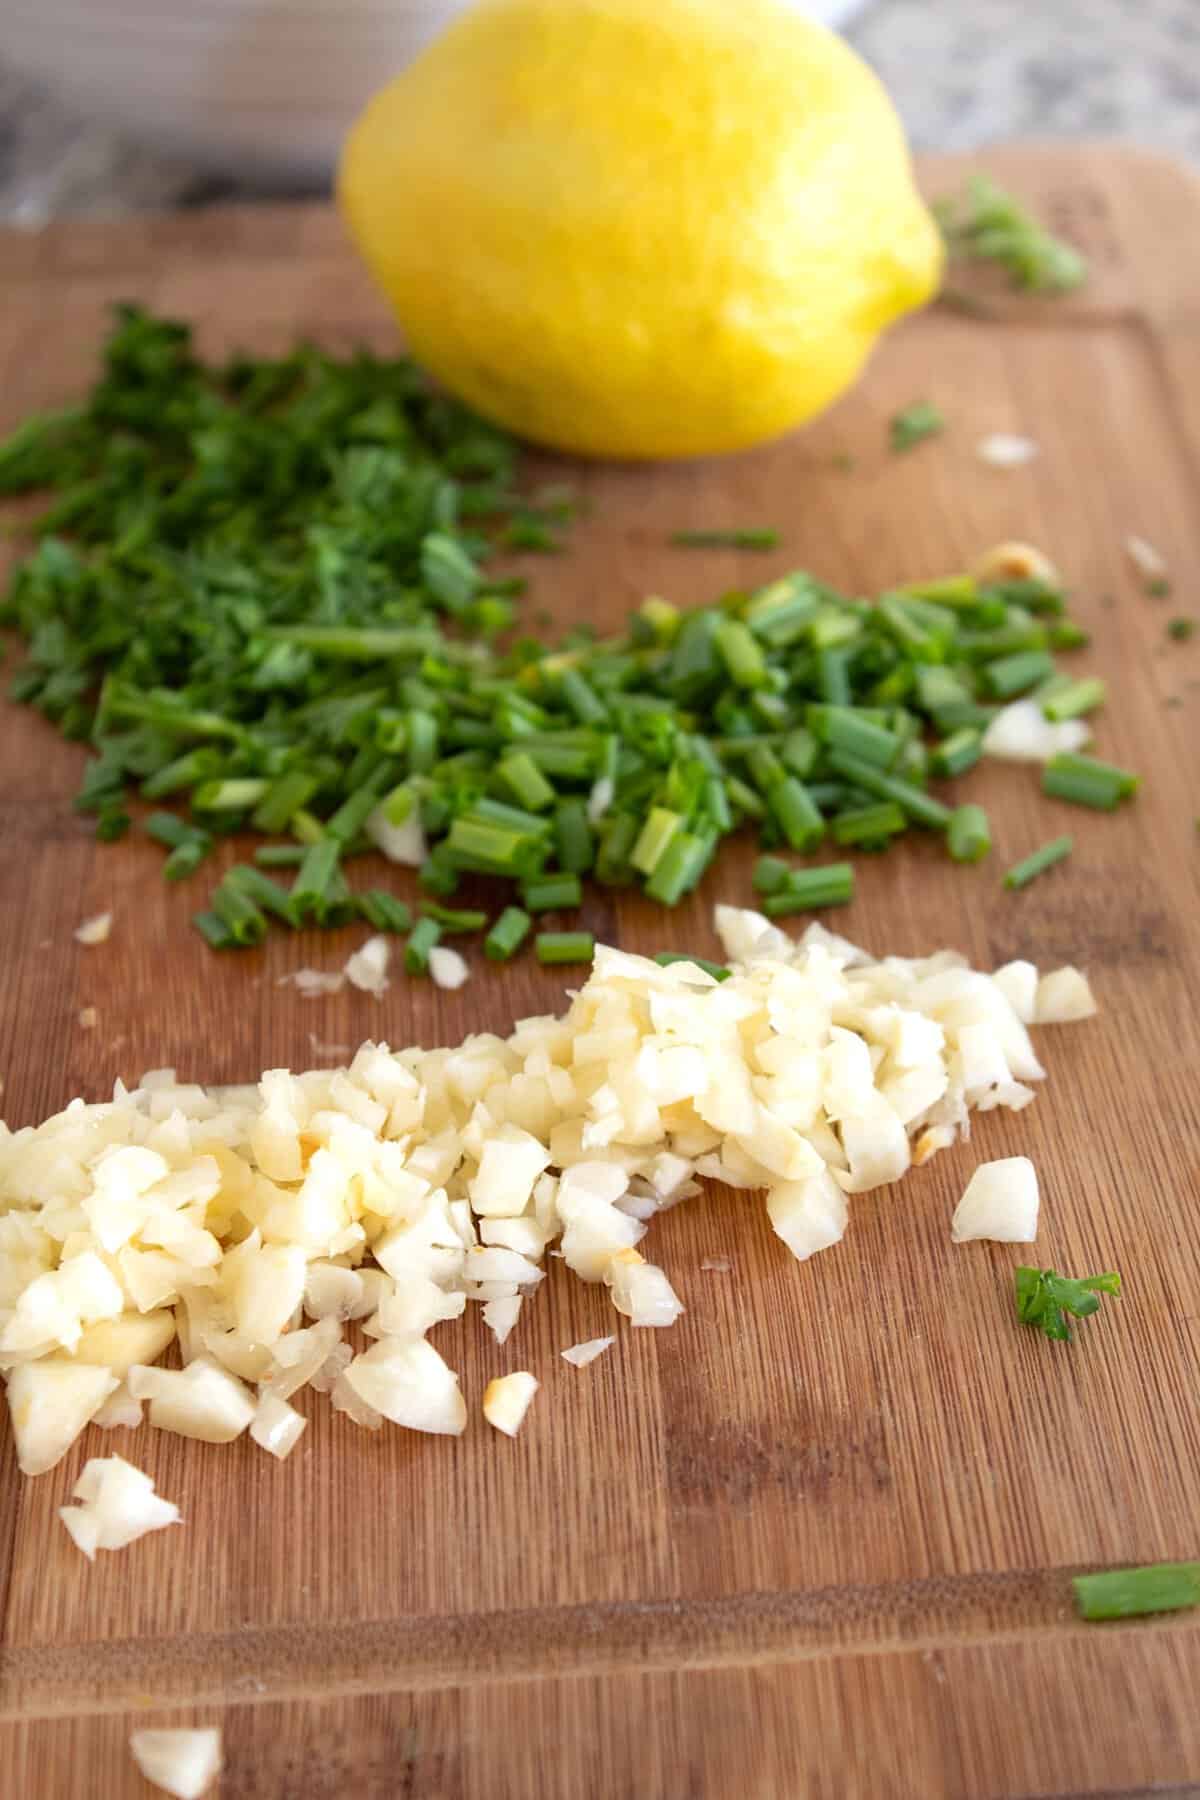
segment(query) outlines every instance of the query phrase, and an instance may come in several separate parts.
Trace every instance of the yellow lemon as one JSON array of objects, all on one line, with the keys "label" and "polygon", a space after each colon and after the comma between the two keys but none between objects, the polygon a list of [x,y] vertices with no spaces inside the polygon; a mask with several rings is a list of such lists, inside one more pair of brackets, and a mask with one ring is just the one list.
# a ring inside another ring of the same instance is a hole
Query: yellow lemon
[{"label": "yellow lemon", "polygon": [[344,145],[339,194],[351,231],[394,308],[414,355],[448,388],[518,434],[566,450],[625,458],[688,456],[736,449],[774,436],[819,412],[854,380],[882,328],[935,292],[941,268],[940,235],[914,188],[903,130],[878,79],[846,44],[778,0],[481,0],[370,103]]}]

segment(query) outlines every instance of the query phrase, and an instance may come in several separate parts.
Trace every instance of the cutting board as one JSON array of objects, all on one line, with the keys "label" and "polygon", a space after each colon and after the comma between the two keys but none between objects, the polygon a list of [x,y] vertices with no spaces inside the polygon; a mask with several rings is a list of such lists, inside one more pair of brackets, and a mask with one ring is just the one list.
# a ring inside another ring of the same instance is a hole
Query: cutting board
[{"label": "cutting board", "polygon": [[[799,1267],[772,1235],[757,1197],[714,1191],[663,1218],[650,1240],[688,1308],[673,1331],[620,1331],[612,1353],[580,1372],[557,1353],[613,1324],[606,1297],[556,1267],[502,1350],[475,1316],[438,1332],[474,1412],[461,1441],[359,1431],[311,1395],[309,1429],[289,1462],[164,1435],[88,1434],[52,1474],[24,1481],[0,1426],[1,1791],[20,1800],[132,1800],[147,1793],[125,1750],[135,1725],[219,1721],[227,1744],[220,1800],[497,1800],[1063,1796],[1200,1792],[1200,1621],[1186,1615],[1098,1628],[1073,1618],[1068,1575],[1080,1567],[1194,1556],[1200,1551],[1200,1123],[1200,645],[1168,642],[1166,617],[1197,606],[1200,510],[1200,187],[1179,169],[1130,151],[1103,147],[990,154],[986,165],[1080,242],[1094,264],[1088,287],[1054,303],[985,292],[982,313],[934,309],[890,336],[858,388],[812,429],[754,455],[667,469],[548,465],[592,502],[563,558],[526,559],[537,603],[608,629],[647,591],[686,603],[802,565],[851,592],[959,569],[984,545],[1015,535],[1044,546],[1067,574],[1114,700],[1099,729],[1100,752],[1144,772],[1143,794],[1116,819],[1044,801],[1034,771],[990,768],[968,784],[992,812],[997,851],[981,868],[955,868],[926,840],[858,864],[858,899],[834,922],[881,954],[955,946],[987,968],[1017,956],[1087,967],[1103,1008],[1098,1020],[1040,1036],[1050,1080],[1028,1112],[979,1118],[970,1139],[891,1189],[858,1199],[841,1246]],[[82,755],[24,709],[0,704],[0,1068],[14,1125],[160,1064],[218,1083],[313,1060],[312,1042],[440,1042],[563,1003],[563,975],[520,960],[449,995],[400,978],[381,1004],[356,993],[309,1004],[276,980],[298,964],[341,962],[355,938],[273,939],[260,953],[214,957],[187,925],[205,882],[169,889],[150,845],[98,846],[71,807]],[[280,208],[55,228],[1,239],[0,407],[10,422],[88,382],[109,301],[129,296],[196,320],[206,349],[394,340],[330,212]],[[1067,1272],[1119,1268],[1127,1289],[1065,1347],[1015,1325],[1009,1296],[1018,1247],[949,1244],[949,1214],[978,1161],[1020,1152],[1035,1158],[1045,1195],[1037,1256]],[[55,1517],[86,1457],[116,1449],[148,1468],[186,1523],[88,1567]],[[625,895],[590,897],[585,924],[626,948],[713,950],[711,903],[750,899],[750,847],[729,849],[696,898],[669,918]],[[475,1411],[488,1377],[525,1366],[543,1385],[520,1438],[501,1440]],[[673,528],[774,523],[785,541],[772,555],[698,554],[667,547]],[[1077,837],[1073,860],[1018,896],[1002,890],[1001,869],[1063,829]],[[927,397],[945,409],[947,433],[900,457],[885,449],[888,416]],[[1148,598],[1121,548],[1134,531],[1161,549],[1176,575],[1172,601]],[[1039,459],[1004,473],[977,459],[976,442],[996,430],[1030,434]],[[80,918],[111,908],[112,940],[89,950],[72,941]],[[958,182],[964,163],[926,164],[930,194]]]}]

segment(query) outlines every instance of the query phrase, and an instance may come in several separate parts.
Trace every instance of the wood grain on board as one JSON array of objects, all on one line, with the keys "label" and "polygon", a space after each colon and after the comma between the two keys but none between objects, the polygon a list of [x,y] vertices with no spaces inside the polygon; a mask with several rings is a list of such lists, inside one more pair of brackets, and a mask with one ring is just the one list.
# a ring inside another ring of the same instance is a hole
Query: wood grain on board
[{"label": "wood grain on board", "polygon": [[[991,768],[968,782],[991,812],[997,851],[982,868],[954,868],[929,841],[858,862],[858,899],[836,924],[878,952],[957,946],[983,966],[1018,956],[1088,967],[1104,1009],[1098,1021],[1040,1037],[1051,1078],[1030,1111],[978,1119],[971,1139],[895,1187],[858,1199],[842,1246],[799,1268],[772,1235],[757,1198],[714,1191],[658,1222],[653,1245],[688,1307],[674,1331],[621,1331],[613,1353],[581,1372],[557,1352],[610,1326],[607,1298],[557,1267],[502,1350],[473,1316],[438,1333],[473,1408],[491,1374],[528,1366],[544,1385],[515,1443],[474,1422],[460,1441],[359,1431],[312,1395],[309,1432],[284,1466],[254,1447],[91,1432],[50,1475],[24,1481],[0,1426],[0,1792],[26,1800],[131,1800],[148,1792],[126,1756],[133,1724],[221,1721],[228,1745],[221,1800],[743,1797],[1065,1796],[1200,1792],[1200,1626],[1189,1617],[1091,1629],[1072,1618],[1067,1577],[1077,1567],[1196,1555],[1200,1533],[1200,1122],[1200,646],[1167,643],[1166,617],[1196,607],[1200,538],[1200,186],[1173,167],[1126,150],[997,152],[987,166],[1073,232],[1094,261],[1087,288],[1053,304],[992,296],[986,318],[934,309],[892,334],[855,392],[804,434],[736,459],[667,468],[555,466],[593,502],[562,559],[527,559],[537,603],[607,629],[646,591],[688,602],[801,565],[850,591],[955,570],[991,541],[1018,535],[1046,547],[1067,574],[1096,643],[1078,662],[1111,681],[1100,752],[1143,771],[1144,793],[1116,819],[1082,814],[1042,799],[1034,772]],[[460,994],[398,979],[382,1004],[355,993],[305,1003],[276,979],[299,964],[342,961],[355,937],[274,938],[261,952],[215,958],[187,925],[205,880],[168,888],[152,845],[98,846],[70,806],[83,756],[28,711],[0,702],[0,1069],[13,1125],[164,1063],[209,1082],[312,1061],[312,1042],[440,1042],[561,1004],[563,977],[529,962],[484,971]],[[7,424],[86,385],[111,299],[132,297],[195,320],[206,349],[394,341],[387,317],[325,210],[280,208],[52,229],[0,238],[0,412]],[[1045,1193],[1038,1256],[1071,1272],[1118,1267],[1128,1288],[1066,1348],[1014,1327],[1008,1299],[1016,1248],[949,1244],[948,1216],[974,1163],[1021,1150],[1036,1159]],[[183,1509],[185,1525],[87,1567],[56,1519],[84,1459],[127,1451]],[[712,947],[712,901],[749,899],[749,845],[724,853],[700,894],[669,917],[624,894],[590,896],[584,923],[627,948]],[[672,552],[671,529],[746,522],[779,525],[784,547],[767,556]],[[1021,895],[1000,888],[1002,867],[1064,828],[1077,837],[1073,860]],[[902,457],[886,452],[888,416],[925,397],[945,409],[947,434]],[[1172,602],[1147,598],[1121,551],[1130,531],[1161,548],[1177,577]],[[993,430],[1029,433],[1042,454],[1005,474],[976,460],[975,442]],[[112,940],[87,950],[71,938],[80,918],[111,908]],[[944,192],[966,165],[927,162],[927,190]]]}]

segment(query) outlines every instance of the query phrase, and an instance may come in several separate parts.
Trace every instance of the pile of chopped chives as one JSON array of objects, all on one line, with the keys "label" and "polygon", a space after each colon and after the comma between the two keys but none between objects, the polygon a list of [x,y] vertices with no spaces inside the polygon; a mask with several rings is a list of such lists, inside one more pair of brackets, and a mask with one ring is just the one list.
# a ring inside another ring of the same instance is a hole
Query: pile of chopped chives
[{"label": "pile of chopped chives", "polygon": [[[1054,653],[1087,643],[1056,586],[1030,579],[981,586],[965,575],[851,599],[802,572],[685,612],[650,598],[617,638],[496,641],[513,620],[512,587],[485,574],[492,541],[471,522],[486,516],[562,526],[571,510],[559,495],[544,508],[514,494],[515,446],[455,403],[431,393],[411,363],[363,354],[342,363],[306,346],[287,357],[208,368],[196,359],[186,327],[120,308],[100,381],[83,408],[31,421],[0,449],[0,494],[48,487],[56,496],[32,529],[38,545],[16,569],[1,618],[24,634],[29,652],[11,691],[93,749],[76,807],[96,815],[102,838],[127,831],[132,797],[181,809],[151,811],[142,827],[165,847],[168,879],[192,878],[221,836],[250,830],[270,839],[220,881],[195,922],[217,947],[257,945],[272,926],[336,926],[355,918],[410,938],[405,960],[418,973],[443,933],[481,932],[488,958],[511,957],[532,933],[543,962],[586,954],[587,934],[564,928],[592,882],[635,886],[668,907],[695,889],[728,834],[749,825],[763,846],[754,881],[771,916],[841,904],[853,895],[853,869],[839,851],[883,851],[912,828],[941,836],[952,859],[974,863],[992,847],[984,810],[944,800],[929,784],[968,773],[999,705],[1031,695],[1051,720],[1074,718],[1104,703],[1104,683],[1058,672]],[[383,889],[353,890],[347,870],[389,830],[425,844],[420,914]],[[1136,788],[1136,776],[1085,756],[1047,764],[1046,793],[1090,807],[1115,807]],[[472,905],[448,905],[467,881]],[[798,868],[775,850],[816,859]]]}]

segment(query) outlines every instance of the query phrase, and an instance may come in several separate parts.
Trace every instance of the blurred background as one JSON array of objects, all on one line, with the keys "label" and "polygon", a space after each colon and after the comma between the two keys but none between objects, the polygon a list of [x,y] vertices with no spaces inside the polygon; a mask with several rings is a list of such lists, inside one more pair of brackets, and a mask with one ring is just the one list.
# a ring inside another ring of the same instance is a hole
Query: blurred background
[{"label": "blurred background", "polygon": [[[103,214],[328,191],[336,144],[366,97],[409,59],[463,3],[456,0],[5,0],[0,8],[0,220],[33,228],[56,214]],[[838,25],[884,79],[917,148],[967,149],[1013,137],[1125,137],[1200,164],[1200,4],[1193,0],[923,0],[793,0],[797,6]]]}]

